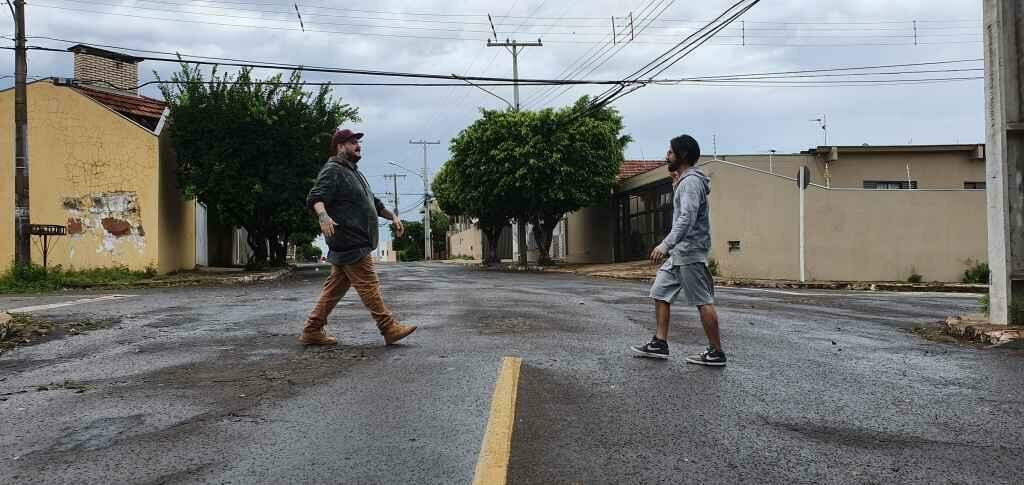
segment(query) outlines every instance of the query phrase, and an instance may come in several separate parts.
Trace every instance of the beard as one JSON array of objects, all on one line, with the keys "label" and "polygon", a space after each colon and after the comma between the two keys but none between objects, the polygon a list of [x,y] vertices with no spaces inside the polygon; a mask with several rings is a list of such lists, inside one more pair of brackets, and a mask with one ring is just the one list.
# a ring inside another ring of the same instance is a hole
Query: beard
[{"label": "beard", "polygon": [[683,164],[681,161],[677,160],[676,161],[670,162],[668,164],[668,170],[671,172],[677,172],[681,168]]},{"label": "beard", "polygon": [[351,150],[345,152],[346,158],[350,161],[354,163],[358,162],[362,159],[360,151]]}]

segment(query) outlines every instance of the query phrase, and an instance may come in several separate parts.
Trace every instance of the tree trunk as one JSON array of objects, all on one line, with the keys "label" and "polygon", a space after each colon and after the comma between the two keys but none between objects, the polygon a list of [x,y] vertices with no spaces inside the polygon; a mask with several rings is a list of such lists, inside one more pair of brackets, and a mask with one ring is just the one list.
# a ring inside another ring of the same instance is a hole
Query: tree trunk
[{"label": "tree trunk", "polygon": [[281,266],[285,264],[287,253],[287,247],[286,243],[282,243],[281,238],[276,234],[272,234],[267,238],[270,248],[270,256],[271,258],[270,263],[275,266]]},{"label": "tree trunk", "polygon": [[484,246],[484,264],[488,265],[497,264],[501,262],[499,251],[500,238],[502,231],[502,226],[496,227],[498,228],[480,227],[486,238],[486,243]]},{"label": "tree trunk", "polygon": [[247,242],[253,253],[252,259],[249,263],[249,265],[261,265],[267,263],[268,257],[266,239],[265,235],[260,231],[255,228],[246,227],[247,233]]},{"label": "tree trunk", "polygon": [[519,249],[518,259],[519,265],[525,268],[528,264],[528,246],[526,234],[525,218],[517,218],[516,223],[517,245]]},{"label": "tree trunk", "polygon": [[538,264],[542,266],[549,266],[554,264],[550,255],[550,251],[553,238],[553,232],[562,218],[564,214],[549,214],[533,221],[532,232],[536,241],[537,241],[539,254],[538,259]]}]

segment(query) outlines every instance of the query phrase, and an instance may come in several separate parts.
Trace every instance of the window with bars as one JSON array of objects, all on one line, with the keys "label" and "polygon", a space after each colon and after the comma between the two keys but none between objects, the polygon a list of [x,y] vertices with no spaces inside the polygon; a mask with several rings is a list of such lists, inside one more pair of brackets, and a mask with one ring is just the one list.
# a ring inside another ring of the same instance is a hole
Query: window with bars
[{"label": "window with bars", "polygon": [[617,260],[624,261],[643,259],[647,257],[651,249],[665,237],[671,228],[672,204],[672,184],[665,184],[638,191],[618,198],[618,211]]},{"label": "window with bars", "polygon": [[863,189],[874,190],[912,190],[918,188],[918,181],[908,181],[905,180],[901,181],[863,181]]},{"label": "window with bars", "polygon": [[963,184],[963,188],[966,190],[986,190],[986,182],[982,181],[981,182],[973,181],[965,181]]}]

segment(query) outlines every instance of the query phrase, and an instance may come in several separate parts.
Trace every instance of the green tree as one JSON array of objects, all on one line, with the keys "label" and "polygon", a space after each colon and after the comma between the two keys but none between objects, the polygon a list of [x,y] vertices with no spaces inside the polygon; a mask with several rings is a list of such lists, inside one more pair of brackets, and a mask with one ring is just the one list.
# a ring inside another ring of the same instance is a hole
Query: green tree
[{"label": "green tree", "polygon": [[312,241],[301,243],[296,244],[296,259],[301,262],[316,261],[322,256],[322,250],[318,247],[314,245],[313,246]]},{"label": "green tree", "polygon": [[243,69],[235,75],[220,73],[215,67],[206,81],[199,68],[184,64],[161,89],[170,109],[171,142],[178,159],[178,181],[183,194],[207,204],[211,223],[246,228],[256,264],[283,264],[289,241],[311,241],[320,230],[305,206],[305,197],[326,157],[326,151],[334,128],[346,121],[358,121],[358,110],[330,96],[330,86],[324,86],[315,92],[304,91],[300,72],[293,72],[286,81],[279,74],[263,82],[253,77],[251,69]]},{"label": "green tree", "polygon": [[539,112],[483,111],[481,117],[452,140],[450,148],[452,156],[435,177],[434,190],[442,210],[451,215],[463,215],[473,218],[487,237],[489,245],[485,261],[497,261],[497,244],[502,229],[513,219],[532,221],[535,238],[539,246],[542,264],[550,264],[549,254],[553,230],[566,213],[606,201],[613,188],[623,157],[623,149],[632,139],[623,133],[622,117],[612,108],[588,110],[589,98],[583,97],[572,106],[557,110],[548,109]]},{"label": "green tree", "polygon": [[422,261],[424,257],[423,245],[424,237],[423,223],[416,221],[407,221],[403,220],[402,223],[405,229],[405,231],[402,237],[395,237],[395,230],[394,225],[390,226],[393,242],[393,249],[399,256],[399,260],[404,261]]},{"label": "green tree", "polygon": [[[483,163],[475,163],[474,152],[480,145],[477,139],[483,137],[479,132],[483,131],[478,123],[464,130],[450,145],[454,156],[442,166],[435,176],[432,186],[432,190],[441,210],[450,216],[464,216],[474,220],[485,236],[484,262],[488,264],[500,262],[498,244],[501,232],[510,222],[513,217],[513,213],[506,201],[511,195],[495,190],[484,190],[481,184],[477,184],[475,179],[482,177],[487,180],[486,185],[492,188],[498,187],[502,176],[489,171]],[[501,116],[501,112],[492,112],[484,111],[484,117]]]},{"label": "green tree", "polygon": [[[390,226],[393,243],[393,250],[399,253],[402,261],[420,261],[424,259],[424,237],[423,224],[418,221],[402,221],[406,231],[401,238],[396,238],[394,225]],[[444,213],[437,211],[432,211],[431,218],[431,237],[433,244],[434,257],[438,258],[444,253],[449,225],[449,219]]]},{"label": "green tree", "polygon": [[447,235],[450,225],[450,219],[446,214],[440,211],[432,210],[430,221],[433,256],[436,259],[442,259],[446,257],[447,243]]}]

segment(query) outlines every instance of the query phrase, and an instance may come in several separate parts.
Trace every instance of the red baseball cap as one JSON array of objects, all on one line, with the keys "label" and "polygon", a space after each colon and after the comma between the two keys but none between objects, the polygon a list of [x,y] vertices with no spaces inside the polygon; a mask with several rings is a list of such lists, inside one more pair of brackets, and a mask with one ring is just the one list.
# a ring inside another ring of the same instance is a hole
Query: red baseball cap
[{"label": "red baseball cap", "polygon": [[351,140],[352,139],[361,139],[364,135],[364,133],[360,133],[354,132],[348,129],[338,129],[334,134],[332,138],[331,145],[332,151],[337,145]]}]

